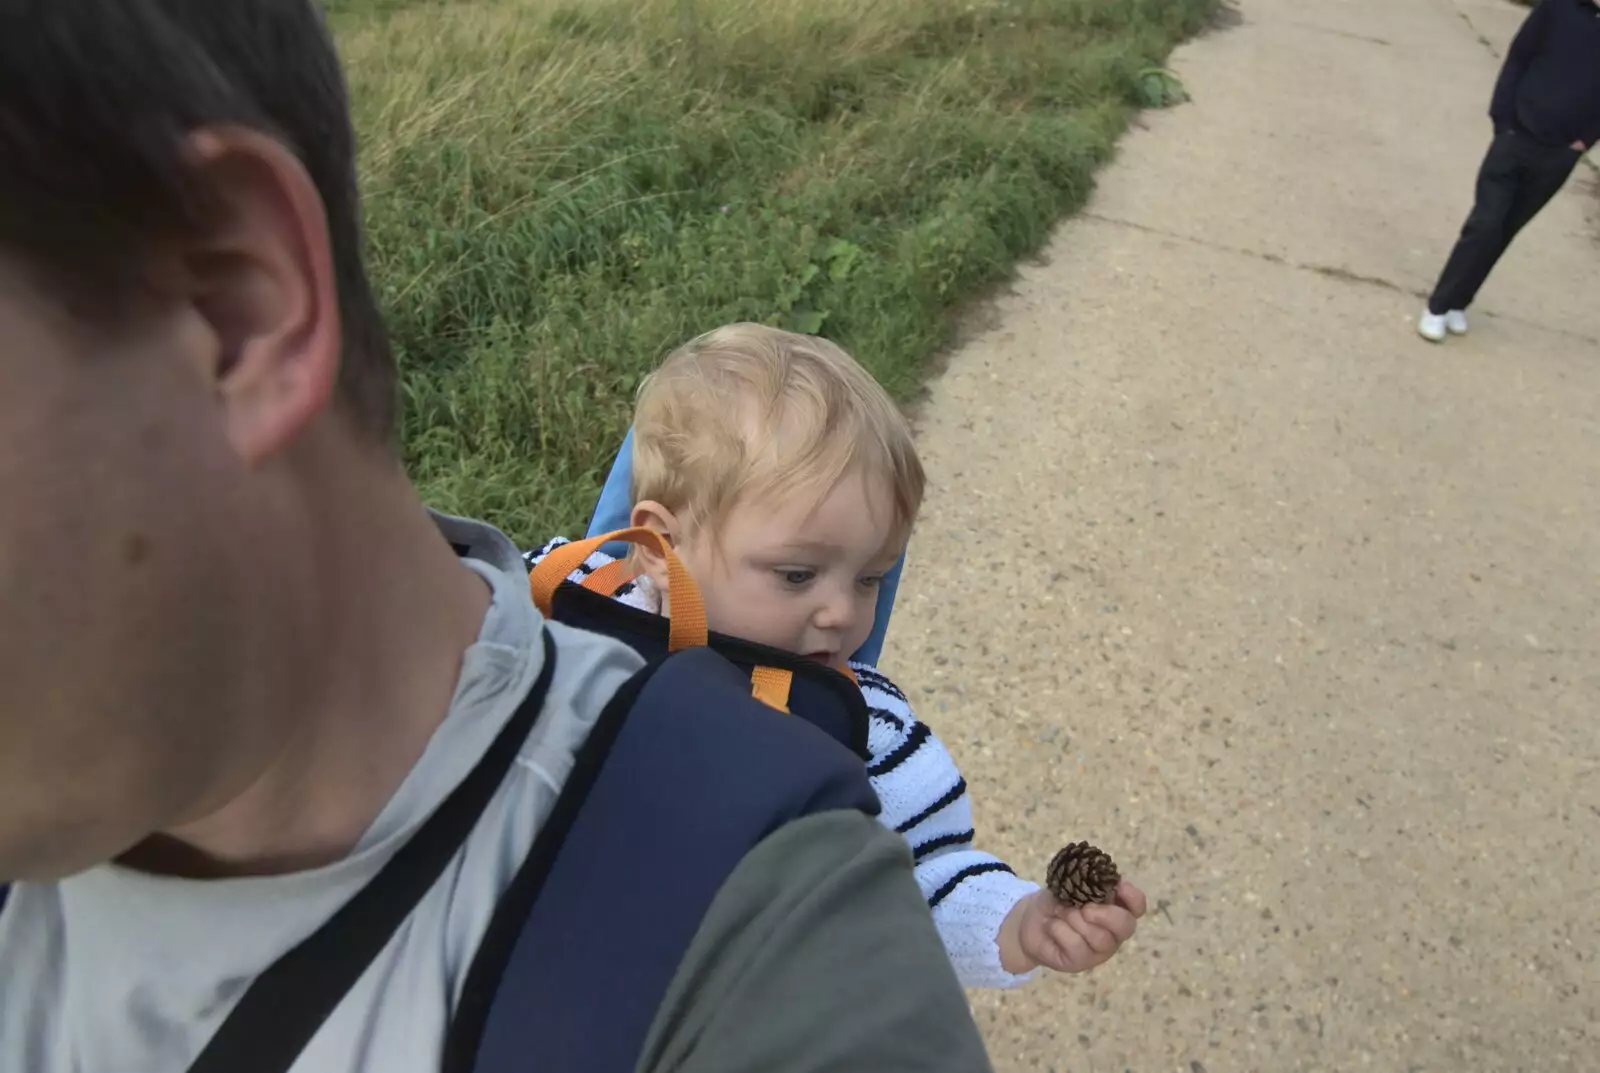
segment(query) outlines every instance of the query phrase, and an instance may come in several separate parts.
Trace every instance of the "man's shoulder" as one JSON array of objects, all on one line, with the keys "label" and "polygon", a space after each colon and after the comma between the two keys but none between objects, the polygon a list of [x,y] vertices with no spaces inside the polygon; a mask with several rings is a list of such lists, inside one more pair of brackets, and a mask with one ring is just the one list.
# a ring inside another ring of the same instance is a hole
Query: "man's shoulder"
[{"label": "man's shoulder", "polygon": [[905,842],[862,813],[836,810],[803,817],[783,826],[748,853],[717,894],[660,1007],[638,1070],[674,1069],[693,1063],[705,1068],[761,1068],[772,1073],[810,1073],[835,1067],[847,1055],[853,1068],[916,1069],[973,1073],[991,1068],[962,992],[912,874],[912,860]]},{"label": "man's shoulder", "polygon": [[519,557],[515,546],[505,534],[490,524],[475,519],[452,515],[428,508],[428,514],[441,534],[461,558],[477,560],[509,573],[520,569]]}]

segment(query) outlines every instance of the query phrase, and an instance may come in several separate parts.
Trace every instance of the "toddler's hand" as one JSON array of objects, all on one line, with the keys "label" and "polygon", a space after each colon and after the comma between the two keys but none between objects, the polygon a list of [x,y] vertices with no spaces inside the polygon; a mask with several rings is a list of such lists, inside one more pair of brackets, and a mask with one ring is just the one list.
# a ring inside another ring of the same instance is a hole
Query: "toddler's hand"
[{"label": "toddler's hand", "polygon": [[1104,963],[1136,932],[1137,920],[1147,911],[1145,894],[1125,879],[1117,887],[1114,904],[1094,904],[1082,907],[1068,907],[1055,900],[1047,891],[1040,890],[1019,901],[1003,922],[999,938],[1002,965],[1009,973],[1020,974],[1041,966],[1060,972],[1083,973]]}]

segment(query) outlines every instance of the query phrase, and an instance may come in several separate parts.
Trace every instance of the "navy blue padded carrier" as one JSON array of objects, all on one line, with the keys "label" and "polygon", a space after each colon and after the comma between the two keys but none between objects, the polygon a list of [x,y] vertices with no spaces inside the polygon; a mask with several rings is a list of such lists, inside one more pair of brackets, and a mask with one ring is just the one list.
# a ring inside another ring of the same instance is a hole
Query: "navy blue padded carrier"
[{"label": "navy blue padded carrier", "polygon": [[806,721],[774,711],[751,697],[748,673],[710,649],[694,649],[656,661],[613,700],[583,750],[561,800],[499,908],[467,983],[444,1064],[445,1073],[626,1073],[634,1068],[657,1008],[715,895],[748,851],[787,822],[833,808],[877,814],[879,806],[859,759]]},{"label": "navy blue padded carrier", "polygon": [[[650,661],[645,670],[614,698],[585,745],[560,801],[499,908],[466,984],[446,1056],[445,1073],[623,1073],[633,1069],[658,1006],[717,891],[749,850],[787,822],[830,809],[856,809],[876,816],[880,805],[864,773],[869,715],[858,687],[845,676],[800,657],[712,633],[708,647],[668,654],[668,620],[566,582],[551,599],[554,620],[626,641]],[[759,664],[792,672],[788,716],[752,698],[750,671]]]}]

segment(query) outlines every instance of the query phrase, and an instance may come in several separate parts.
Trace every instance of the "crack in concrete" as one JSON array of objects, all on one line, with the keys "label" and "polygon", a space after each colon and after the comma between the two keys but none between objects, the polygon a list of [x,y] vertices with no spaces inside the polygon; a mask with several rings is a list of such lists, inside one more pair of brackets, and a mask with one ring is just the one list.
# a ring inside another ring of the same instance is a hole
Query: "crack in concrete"
[{"label": "crack in concrete", "polygon": [[1115,226],[1123,227],[1162,237],[1178,240],[1222,252],[1260,260],[1295,270],[1311,272],[1344,282],[1368,285],[1416,297],[1427,298],[1426,292],[1406,287],[1393,281],[1380,277],[1364,275],[1342,267],[1298,262],[1274,253],[1230,245],[1147,225],[1134,221],[1111,217],[1091,212],[1080,213],[1083,218]]},{"label": "crack in concrete", "polygon": [[1489,51],[1491,55],[1498,59],[1502,58],[1499,52],[1491,41],[1473,20],[1468,12],[1457,4],[1451,3],[1456,13],[1472,32],[1480,43]]},{"label": "crack in concrete", "polygon": [[1344,38],[1355,41],[1383,46],[1391,46],[1392,42],[1383,38],[1296,20],[1292,20],[1290,24],[1311,31]]},{"label": "crack in concrete", "polygon": [[[1219,252],[1263,261],[1296,271],[1308,272],[1348,284],[1373,287],[1427,301],[1428,291],[1405,286],[1383,277],[1367,275],[1339,266],[1294,261],[1279,254],[1230,245],[1137,222],[1087,211],[1079,213],[1079,218],[1187,243]],[[1481,315],[1562,337],[1600,346],[1600,339],[1569,330],[1488,309],[1480,309]]]}]

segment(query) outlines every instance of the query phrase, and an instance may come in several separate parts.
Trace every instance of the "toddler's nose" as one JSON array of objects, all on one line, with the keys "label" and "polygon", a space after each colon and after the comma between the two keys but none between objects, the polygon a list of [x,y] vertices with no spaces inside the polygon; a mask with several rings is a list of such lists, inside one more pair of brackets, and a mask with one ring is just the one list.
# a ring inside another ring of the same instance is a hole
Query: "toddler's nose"
[{"label": "toddler's nose", "polygon": [[832,593],[819,608],[814,618],[815,625],[820,629],[836,632],[847,632],[853,624],[857,610],[855,601],[846,594]]}]

